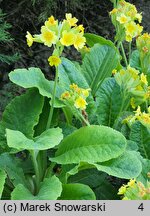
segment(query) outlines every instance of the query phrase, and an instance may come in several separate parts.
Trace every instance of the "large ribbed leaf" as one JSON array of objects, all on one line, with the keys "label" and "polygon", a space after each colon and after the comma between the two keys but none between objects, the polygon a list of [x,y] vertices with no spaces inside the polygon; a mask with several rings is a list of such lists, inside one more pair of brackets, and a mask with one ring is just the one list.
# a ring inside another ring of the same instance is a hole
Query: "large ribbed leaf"
[{"label": "large ribbed leaf", "polygon": [[102,171],[107,173],[110,175],[120,178],[129,179],[137,177],[141,172],[142,170],[142,166],[140,161],[138,157],[136,152],[132,151],[126,151],[126,152],[117,158],[101,163],[97,164],[95,164],[95,167],[100,171]]},{"label": "large ribbed leaf", "polygon": [[67,164],[83,162],[93,163],[106,161],[117,157],[122,154],[125,150],[126,146],[126,140],[124,136],[119,132],[112,129],[108,127],[95,125],[84,127],[77,130],[63,140],[59,146],[59,147],[54,158],[51,158],[51,160],[61,164]]},{"label": "large ribbed leaf", "polygon": [[[1,128],[2,129],[5,131],[4,129],[7,128],[13,130],[18,130],[25,134],[28,137],[33,137],[34,131],[34,126],[38,124],[40,114],[41,114],[43,106],[43,97],[39,94],[37,90],[33,89],[31,90],[30,90],[26,93],[13,99],[10,103],[6,108],[4,112],[2,117]],[[5,135],[5,134],[6,133],[2,134]],[[1,136],[0,136],[1,138],[3,137]]]},{"label": "large ribbed leaf", "polygon": [[84,76],[81,72],[75,65],[74,63],[73,63],[69,60],[65,58],[63,58],[62,61],[62,63],[59,67],[59,83],[61,87],[65,90],[65,89],[69,89],[69,85],[73,83],[77,84],[80,87],[85,88],[89,88],[89,87],[86,80]]},{"label": "large ribbed leaf", "polygon": [[64,184],[63,187],[62,193],[60,198],[58,199],[63,200],[95,200],[96,198],[94,193],[90,187],[86,185],[77,183],[75,184]]},{"label": "large ribbed leaf", "polygon": [[33,139],[35,140],[28,139],[24,134],[19,131],[9,130],[11,129],[6,129],[6,133],[7,141],[8,146],[16,149],[20,151],[25,149],[30,150],[45,150],[53,147],[59,144],[63,137],[62,130],[59,128],[53,128],[45,131],[39,136],[35,138]]},{"label": "large ribbed leaf", "polygon": [[120,57],[118,53],[114,47],[107,45],[103,45],[95,44],[91,49],[89,53],[86,54],[83,60],[82,69],[84,75],[88,83],[88,84],[92,90],[92,93],[95,97],[96,92],[105,78],[108,77],[110,77],[112,73],[112,70],[116,68],[119,64],[119,61]]},{"label": "large ribbed leaf", "polygon": [[34,88],[32,87],[38,88],[39,91],[41,95],[48,97],[51,97],[51,93],[53,88],[52,84],[53,82],[48,81],[44,76],[44,75],[40,69],[32,67],[33,68],[25,69],[16,69],[13,71],[9,73],[9,77],[12,82],[22,87],[27,88]]},{"label": "large ribbed leaf", "polygon": [[131,129],[130,138],[131,140],[136,142],[138,144],[139,150],[142,156],[147,159],[150,159],[150,130],[143,125],[139,122],[135,122],[132,126]]},{"label": "large ribbed leaf", "polygon": [[[54,86],[54,81],[51,81],[47,80],[41,70],[38,68],[30,67],[32,68],[26,69],[17,69],[9,73],[9,77],[12,82],[24,88],[36,88],[38,89],[40,94],[43,96],[50,98],[52,97]],[[61,107],[65,105],[59,100],[59,99],[64,89],[60,88],[58,84],[57,86],[56,91],[56,97],[54,106],[57,107]]]},{"label": "large ribbed leaf", "polygon": [[20,166],[19,162],[17,160],[13,155],[9,155],[8,153],[4,153],[0,155],[0,169],[6,170],[5,171],[13,183],[15,185],[19,184],[19,183],[24,185],[28,185],[27,184],[23,171],[23,170]]},{"label": "large ribbed leaf", "polygon": [[108,45],[114,47],[115,47],[112,41],[105,39],[105,38],[98,35],[89,33],[85,33],[84,35],[86,38],[86,43],[89,44],[87,45],[91,47],[98,43],[98,44],[103,45]]},{"label": "large ribbed leaf", "polygon": [[15,189],[13,191],[11,195],[11,199],[14,200],[55,200],[61,195],[62,189],[62,185],[58,178],[55,176],[49,178],[45,178],[43,182],[42,181],[41,186],[38,194],[35,196],[32,194],[31,193],[25,186],[21,184],[17,185]]},{"label": "large ribbed leaf", "polygon": [[[112,127],[120,111],[122,103],[122,98],[119,85],[116,82],[114,78],[107,78],[102,84],[100,88],[98,90],[96,94],[97,112],[97,116],[99,124],[100,124]],[[116,100],[116,96],[117,94],[117,98]]]}]

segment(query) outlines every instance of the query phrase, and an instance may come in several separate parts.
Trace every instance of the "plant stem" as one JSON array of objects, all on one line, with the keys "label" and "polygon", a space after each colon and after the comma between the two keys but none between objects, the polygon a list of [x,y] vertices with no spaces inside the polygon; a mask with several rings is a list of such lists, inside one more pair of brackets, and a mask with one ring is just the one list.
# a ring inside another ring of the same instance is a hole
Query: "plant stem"
[{"label": "plant stem", "polygon": [[49,115],[47,124],[46,129],[49,129],[51,125],[52,117],[53,117],[54,105],[56,94],[56,90],[58,79],[58,67],[56,67],[56,74],[55,79],[53,92],[52,96],[52,100],[51,107]]},{"label": "plant stem", "polygon": [[35,192],[38,193],[40,181],[40,175],[38,165],[37,158],[36,160],[37,156],[37,153],[33,150],[30,151],[32,158],[33,164],[35,172],[35,176],[36,190]]},{"label": "plant stem", "polygon": [[125,52],[122,42],[120,44],[123,56],[125,64],[126,64],[126,68],[128,65],[127,58]]},{"label": "plant stem", "polygon": [[83,122],[88,126],[90,126],[90,123],[84,118],[82,114],[79,114],[80,117]]},{"label": "plant stem", "polygon": [[129,42],[129,63],[130,61],[132,48],[132,42]]}]

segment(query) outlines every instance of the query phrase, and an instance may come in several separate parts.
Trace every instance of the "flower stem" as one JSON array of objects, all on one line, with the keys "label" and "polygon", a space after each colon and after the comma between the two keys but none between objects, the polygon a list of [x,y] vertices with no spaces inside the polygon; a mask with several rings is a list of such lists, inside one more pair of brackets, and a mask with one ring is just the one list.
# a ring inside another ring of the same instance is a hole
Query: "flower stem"
[{"label": "flower stem", "polygon": [[130,61],[132,49],[132,42],[129,42],[129,61]]},{"label": "flower stem", "polygon": [[52,100],[51,107],[48,119],[46,129],[49,129],[51,125],[52,117],[53,117],[54,105],[56,94],[56,90],[58,79],[58,67],[56,67],[56,74],[55,79],[53,92],[52,97],[52,98],[51,102]]},{"label": "flower stem", "polygon": [[126,68],[128,65],[127,58],[125,52],[122,42],[120,44],[123,56],[125,64],[126,64]]},{"label": "flower stem", "polygon": [[90,123],[84,118],[82,114],[79,114],[80,117],[83,122],[88,126],[90,126]]},{"label": "flower stem", "polygon": [[36,160],[37,156],[37,153],[33,150],[30,151],[32,158],[33,164],[35,172],[35,179],[36,189],[35,193],[38,193],[40,182],[40,175],[38,165],[37,158]]}]

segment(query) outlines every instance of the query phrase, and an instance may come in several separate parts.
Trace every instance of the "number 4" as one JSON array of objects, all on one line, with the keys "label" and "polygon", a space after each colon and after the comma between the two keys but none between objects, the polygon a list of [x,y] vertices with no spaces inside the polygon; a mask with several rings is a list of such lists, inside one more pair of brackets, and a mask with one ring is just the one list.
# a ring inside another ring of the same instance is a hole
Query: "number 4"
[{"label": "number 4", "polygon": [[143,211],[144,210],[143,203],[141,203],[138,208],[139,210]]}]

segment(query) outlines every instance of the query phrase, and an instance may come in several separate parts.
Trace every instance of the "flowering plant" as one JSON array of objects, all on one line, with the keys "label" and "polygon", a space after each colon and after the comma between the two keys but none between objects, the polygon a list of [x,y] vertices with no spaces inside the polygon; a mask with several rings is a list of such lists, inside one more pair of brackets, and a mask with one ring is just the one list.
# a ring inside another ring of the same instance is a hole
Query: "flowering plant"
[{"label": "flowering plant", "polygon": [[[62,21],[58,21],[52,16],[42,25],[40,34],[31,35],[28,31],[26,37],[29,48],[34,42],[41,43],[53,49],[48,61],[50,66],[55,68],[55,80],[48,81],[39,68],[17,69],[9,73],[10,81],[28,90],[22,95],[17,97],[7,106],[0,123],[0,142],[1,146],[0,165],[1,191],[2,199],[6,193],[8,199],[28,200],[41,199],[46,200],[65,199],[119,199],[117,192],[109,180],[108,176],[130,180],[128,184],[121,187],[118,193],[124,199],[134,199],[140,196],[144,199],[149,199],[149,185],[150,155],[149,141],[150,137],[149,127],[150,123],[149,78],[149,34],[141,34],[143,29],[140,25],[142,18],[142,14],[137,12],[135,6],[123,0],[118,1],[113,0],[114,8],[109,14],[116,29],[115,43],[100,36],[84,32],[84,25],[77,25],[78,20],[70,14],[66,14],[66,18]],[[65,47],[69,46],[81,53],[82,63],[72,61],[62,56]],[[129,44],[129,53],[127,56],[123,46],[125,41]],[[137,49],[133,51],[131,42],[136,39]],[[137,192],[138,196],[132,196],[133,189]],[[107,192],[109,187],[111,192]]]}]

